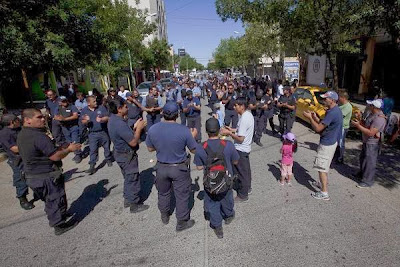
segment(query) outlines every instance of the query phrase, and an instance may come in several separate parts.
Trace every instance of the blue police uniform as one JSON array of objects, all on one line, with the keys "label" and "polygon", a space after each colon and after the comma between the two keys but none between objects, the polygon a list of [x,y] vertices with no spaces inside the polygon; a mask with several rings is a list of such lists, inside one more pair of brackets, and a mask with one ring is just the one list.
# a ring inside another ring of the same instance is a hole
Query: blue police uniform
[{"label": "blue police uniform", "polygon": [[[162,107],[163,106],[161,97],[159,95],[156,99],[155,97],[149,95],[144,98],[143,99],[142,106],[146,107],[147,108],[158,107]],[[161,112],[159,111],[154,111],[156,112],[149,113],[148,112],[146,116],[147,122],[146,130],[149,131],[150,127],[157,123],[161,121]]]},{"label": "blue police uniform", "polygon": [[[178,223],[184,221],[188,221],[190,217],[189,201],[191,192],[191,180],[188,156],[186,152],[186,146],[191,150],[195,149],[197,144],[193,138],[190,131],[186,126],[173,122],[160,122],[152,127],[149,131],[146,140],[146,145],[156,150],[157,163],[156,184],[158,192],[158,208],[162,214],[171,214],[171,192],[173,189],[176,202],[176,216]],[[176,113],[178,111],[176,106]]]},{"label": "blue police uniform", "polygon": [[22,180],[21,174],[23,167],[21,157],[10,150],[10,148],[17,145],[17,136],[21,128],[14,128],[4,127],[0,132],[0,146],[6,151],[8,158],[7,162],[11,168],[13,172],[13,185],[16,189],[16,194],[17,198],[25,197],[28,193],[28,187],[23,179]]},{"label": "blue police uniform", "polygon": [[266,126],[266,116],[267,112],[262,108],[267,102],[267,97],[265,96],[260,97],[262,98],[257,99],[257,97],[251,97],[249,103],[257,107],[256,108],[256,109],[251,111],[254,118],[255,124],[254,135],[253,139],[255,143],[259,143]]},{"label": "blue police uniform", "polygon": [[50,123],[49,127],[51,130],[53,136],[57,144],[63,144],[64,140],[64,138],[62,134],[62,130],[61,125],[59,121],[54,120],[54,115],[56,115],[56,112],[58,108],[60,99],[57,96],[54,101],[47,99],[45,103],[45,108],[49,111],[51,120],[49,121]]},{"label": "blue police uniform", "polygon": [[49,157],[56,153],[57,149],[51,140],[45,133],[45,129],[22,127],[22,129],[18,135],[17,142],[19,153],[22,159],[27,185],[32,189],[36,196],[45,202],[44,212],[45,211],[51,227],[57,226],[63,224],[66,218],[67,202],[65,191],[65,185],[61,170],[62,162],[60,161],[55,162],[50,160]]},{"label": "blue police uniform", "polygon": [[80,100],[81,99],[77,99],[75,102],[75,107],[78,109],[79,113],[78,125],[79,127],[79,133],[80,143],[84,143],[87,138],[87,130],[86,132],[87,127],[86,126],[82,124],[80,115],[83,108],[87,107],[87,103],[86,99]]},{"label": "blue police uniform", "polygon": [[[128,125],[129,127],[133,127],[137,120],[141,118],[142,118],[143,114],[142,108],[138,106],[134,103],[131,103],[127,102],[128,112]],[[143,99],[143,98],[139,96],[136,100],[140,103],[142,103]]]},{"label": "blue police uniform", "polygon": [[184,109],[188,108],[188,110],[186,113],[186,117],[187,127],[192,128],[196,128],[196,129],[198,133],[196,137],[196,142],[201,142],[201,121],[200,110],[195,109],[193,106],[188,107],[189,104],[194,104],[197,106],[201,106],[200,98],[194,97],[190,100],[187,97],[183,102],[183,107]]},{"label": "blue police uniform", "polygon": [[[295,121],[296,115],[296,110],[289,110],[291,109],[285,107],[281,107],[280,110],[279,117],[278,115],[280,127],[280,134],[284,134],[291,131],[292,128]],[[286,103],[289,105],[294,106],[296,105],[296,101],[293,95],[285,96],[287,95],[282,95],[278,100],[278,102],[282,103]]]},{"label": "blue police uniform", "polygon": [[[235,100],[237,97],[236,92],[232,93],[227,92],[223,97],[222,100],[225,101],[226,101],[225,106],[225,125],[229,126],[231,123],[232,121],[232,128],[237,128],[238,120],[238,115],[236,111],[234,109],[234,104]],[[230,100],[229,98],[230,96]]]},{"label": "blue police uniform", "polygon": [[[78,126],[79,117],[78,119],[69,121],[59,121],[62,128],[62,132],[67,142],[70,143],[74,142],[76,143],[80,143],[79,128],[79,124]],[[79,113],[78,109],[75,106],[71,104],[69,106],[65,107],[59,106],[56,111],[56,115],[60,115],[65,118],[67,118],[73,116],[73,113]],[[74,154],[80,156],[82,152],[80,150],[76,150]]]},{"label": "blue police uniform", "polygon": [[[210,227],[214,229],[222,226],[223,219],[227,219],[235,215],[234,208],[234,204],[233,193],[232,188],[226,192],[216,195],[212,195],[206,192],[204,200],[204,207],[205,211],[209,214],[210,218]],[[223,140],[225,143],[224,153],[224,157],[226,165],[229,175],[233,175],[233,168],[232,164],[234,161],[238,161],[240,157],[234,146],[232,142]],[[206,167],[207,161],[207,154],[203,146],[199,145],[197,146],[195,155],[194,159],[194,163],[198,166]],[[220,139],[207,139],[207,144],[213,152],[218,150],[218,146],[221,141]]]},{"label": "blue police uniform", "polygon": [[96,117],[100,117],[100,118],[104,117],[109,116],[107,109],[103,106],[99,106],[93,111],[88,107],[84,108],[81,113],[81,117],[89,116],[90,120],[87,126],[89,130],[89,142],[90,156],[89,165],[94,166],[98,160],[98,150],[101,145],[104,150],[104,156],[107,161],[110,162],[112,161],[112,156],[110,150],[110,140],[107,131],[107,123],[100,123],[96,121]]},{"label": "blue police uniform", "polygon": [[132,129],[128,125],[126,121],[121,117],[111,113],[108,123],[108,131],[111,139],[114,145],[114,158],[118,165],[119,165],[124,178],[123,196],[126,202],[130,204],[132,203],[136,204],[140,204],[140,189],[141,189],[139,177],[139,172],[137,151],[139,147],[133,148],[129,146],[129,142],[133,141],[134,135]]}]

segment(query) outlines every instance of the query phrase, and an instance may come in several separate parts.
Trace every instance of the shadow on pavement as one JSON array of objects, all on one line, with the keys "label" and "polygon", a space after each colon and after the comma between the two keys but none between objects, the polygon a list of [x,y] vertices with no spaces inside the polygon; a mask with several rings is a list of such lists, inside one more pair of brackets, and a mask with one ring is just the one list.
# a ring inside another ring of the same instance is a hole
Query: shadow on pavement
[{"label": "shadow on pavement", "polygon": [[74,168],[72,169],[67,171],[63,173],[64,178],[65,182],[66,182],[79,178],[86,176],[84,175],[79,175],[76,177],[72,178],[73,174],[77,173],[84,173],[84,171],[81,171],[77,172],[78,168]]},{"label": "shadow on pavement", "polygon": [[117,187],[119,185],[114,185],[108,189],[104,187],[109,183],[109,179],[103,179],[96,184],[92,184],[86,187],[83,191],[80,197],[72,203],[68,211],[69,214],[73,214],[73,217],[71,219],[79,223],[106,197],[110,194],[111,190]]},{"label": "shadow on pavement", "polygon": [[277,165],[280,166],[276,163],[274,164],[267,164],[268,166],[268,171],[272,173],[276,180],[279,181],[281,177],[281,172],[279,167],[277,167]]},{"label": "shadow on pavement", "polygon": [[[393,146],[384,144],[382,147],[382,152],[378,157],[376,174],[376,178],[375,180],[376,184],[380,185],[388,189],[392,189],[398,187],[400,183],[400,166],[399,162],[400,154],[400,150]],[[359,149],[346,149],[345,152],[345,159],[344,157],[345,164],[337,165],[332,165],[339,173],[347,178],[359,182],[351,176],[359,170],[359,157],[361,152],[361,148]]]},{"label": "shadow on pavement", "polygon": [[300,184],[304,186],[310,190],[311,191],[316,192],[315,188],[311,185],[312,182],[316,182],[315,181],[310,175],[308,170],[307,170],[298,163],[294,161],[293,166],[293,172],[295,180]]},{"label": "shadow on pavement", "polygon": [[153,173],[154,169],[151,167],[141,172],[139,178],[140,176],[140,182],[141,188],[140,197],[142,202],[146,201],[149,197],[152,191],[153,186],[155,182],[155,177]]},{"label": "shadow on pavement", "polygon": [[196,176],[194,184],[191,184],[191,193],[189,201],[189,206],[190,210],[193,208],[195,200],[194,198],[195,192],[201,191],[200,190],[199,179],[201,178],[197,177]]}]

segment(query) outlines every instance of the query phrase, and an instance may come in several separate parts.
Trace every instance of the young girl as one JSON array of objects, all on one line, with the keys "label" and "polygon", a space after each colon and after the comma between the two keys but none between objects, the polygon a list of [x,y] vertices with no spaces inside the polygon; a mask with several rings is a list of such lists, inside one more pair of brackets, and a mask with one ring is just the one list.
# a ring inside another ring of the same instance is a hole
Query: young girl
[{"label": "young girl", "polygon": [[296,138],[294,134],[290,132],[289,132],[284,135],[283,136],[283,144],[281,150],[282,157],[281,166],[281,174],[280,185],[284,185],[285,179],[287,180],[287,184],[291,186],[291,182],[290,182],[292,174],[293,162],[293,153],[297,151],[297,143]]}]

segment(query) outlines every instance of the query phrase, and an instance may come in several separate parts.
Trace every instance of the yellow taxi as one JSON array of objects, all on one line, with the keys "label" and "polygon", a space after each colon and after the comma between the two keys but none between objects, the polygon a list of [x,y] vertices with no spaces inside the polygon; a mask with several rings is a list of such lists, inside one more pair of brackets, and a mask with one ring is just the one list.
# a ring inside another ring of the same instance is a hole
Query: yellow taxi
[{"label": "yellow taxi", "polygon": [[[296,106],[296,117],[297,117],[304,121],[309,122],[309,120],[303,116],[303,112],[308,110],[317,114],[319,118],[323,119],[326,114],[326,108],[323,104],[324,99],[320,96],[329,90],[328,89],[319,87],[307,86],[302,86],[297,88],[293,94],[297,101]],[[352,104],[353,110],[353,117],[359,109]]]}]

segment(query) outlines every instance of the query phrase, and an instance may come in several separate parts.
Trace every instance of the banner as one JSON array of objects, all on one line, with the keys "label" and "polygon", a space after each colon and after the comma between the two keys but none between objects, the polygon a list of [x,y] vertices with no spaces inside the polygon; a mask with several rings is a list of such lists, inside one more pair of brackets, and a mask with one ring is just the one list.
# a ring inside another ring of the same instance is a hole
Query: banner
[{"label": "banner", "polygon": [[289,57],[284,59],[284,66],[283,68],[285,80],[289,80],[287,81],[292,82],[296,79],[299,80],[299,73],[300,65],[298,60],[296,59],[298,58]]},{"label": "banner", "polygon": [[326,57],[325,55],[321,56],[317,56],[309,55],[308,56],[307,77],[306,81],[308,85],[314,85],[319,86],[325,82],[326,66]]}]

